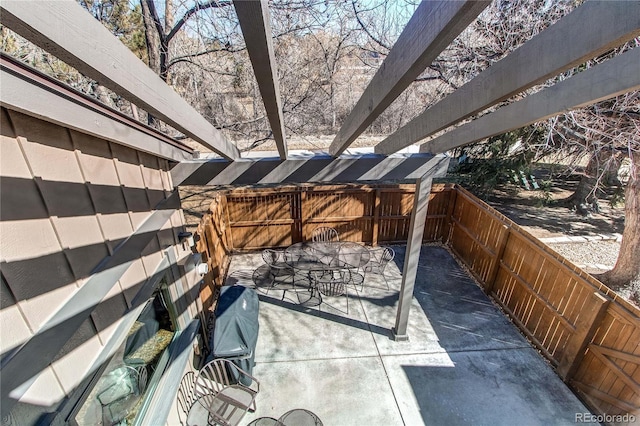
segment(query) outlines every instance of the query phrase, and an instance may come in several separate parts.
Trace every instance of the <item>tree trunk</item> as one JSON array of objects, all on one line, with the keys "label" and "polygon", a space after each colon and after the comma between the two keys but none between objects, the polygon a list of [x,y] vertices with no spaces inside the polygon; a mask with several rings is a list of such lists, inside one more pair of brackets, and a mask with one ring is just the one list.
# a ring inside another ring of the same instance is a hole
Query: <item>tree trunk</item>
[{"label": "tree trunk", "polygon": [[577,187],[573,194],[568,198],[566,200],[569,206],[576,208],[579,210],[581,205],[590,204],[588,199],[593,193],[597,179],[598,166],[599,160],[597,155],[592,155],[579,182]]},{"label": "tree trunk", "polygon": [[579,183],[574,193],[564,201],[568,207],[574,209],[579,213],[585,216],[598,211],[598,199],[596,191],[598,191],[598,181],[605,176],[602,174],[608,172],[609,168],[615,161],[608,161],[613,160],[611,151],[605,150],[601,150],[591,156]]},{"label": "tree trunk", "polygon": [[623,186],[618,176],[624,157],[620,152],[616,152],[612,157],[608,168],[607,169],[605,183],[610,186]]},{"label": "tree trunk", "polygon": [[168,61],[168,53],[169,49],[168,42],[163,38],[160,45],[159,66],[159,70],[158,74],[165,83],[169,84]]},{"label": "tree trunk", "polygon": [[612,288],[628,287],[633,282],[640,284],[640,153],[632,153],[631,162],[631,173],[625,193],[625,223],[619,255],[615,266],[612,270],[605,273],[598,278]]},{"label": "tree trunk", "polygon": [[[154,0],[140,0],[145,30],[147,52],[149,61],[148,65],[157,75],[161,75],[162,67],[161,48],[164,37],[158,30],[156,24],[156,13],[152,1]],[[153,127],[158,127],[159,123],[154,116],[148,113],[147,118],[147,124]]]},{"label": "tree trunk", "polygon": [[160,34],[158,34],[154,21],[154,16],[146,0],[141,0],[140,2],[142,10],[143,19],[145,30],[146,44],[149,62],[148,65],[156,74],[160,74],[160,54],[159,50],[160,42]]},{"label": "tree trunk", "polygon": [[165,28],[168,32],[174,25],[174,12],[173,1],[171,0],[165,0]]}]

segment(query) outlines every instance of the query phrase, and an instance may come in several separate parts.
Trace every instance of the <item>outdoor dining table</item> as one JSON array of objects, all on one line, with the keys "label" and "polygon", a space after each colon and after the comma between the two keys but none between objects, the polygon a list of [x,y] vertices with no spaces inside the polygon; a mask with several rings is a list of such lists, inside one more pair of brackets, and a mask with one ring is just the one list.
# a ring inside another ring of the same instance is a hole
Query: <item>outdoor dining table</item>
[{"label": "outdoor dining table", "polygon": [[[317,242],[307,241],[294,244],[285,249],[284,254],[285,261],[294,271],[294,277],[301,272],[306,274],[305,279],[311,281],[311,275],[316,271],[332,271],[349,269],[354,276],[358,269],[363,267],[370,261],[370,254],[367,248],[354,242]],[[309,299],[300,302],[301,304],[310,305],[320,304],[323,301],[321,295],[311,285]]]},{"label": "outdoor dining table", "polygon": [[370,259],[370,255],[369,251],[366,247],[354,242],[317,242],[308,241],[296,243],[286,248],[284,252],[285,262],[295,269],[308,271],[338,269],[356,269],[361,268],[368,263]]}]

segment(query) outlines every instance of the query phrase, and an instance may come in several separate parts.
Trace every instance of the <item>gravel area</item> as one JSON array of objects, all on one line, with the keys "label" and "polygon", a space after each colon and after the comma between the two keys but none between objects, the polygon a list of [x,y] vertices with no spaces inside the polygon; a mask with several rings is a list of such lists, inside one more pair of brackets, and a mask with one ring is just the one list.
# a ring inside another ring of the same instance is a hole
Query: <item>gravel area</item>
[{"label": "gravel area", "polygon": [[548,244],[552,249],[589,273],[600,273],[613,268],[616,262],[621,243],[614,241],[592,241],[594,242],[574,243],[566,243]]}]

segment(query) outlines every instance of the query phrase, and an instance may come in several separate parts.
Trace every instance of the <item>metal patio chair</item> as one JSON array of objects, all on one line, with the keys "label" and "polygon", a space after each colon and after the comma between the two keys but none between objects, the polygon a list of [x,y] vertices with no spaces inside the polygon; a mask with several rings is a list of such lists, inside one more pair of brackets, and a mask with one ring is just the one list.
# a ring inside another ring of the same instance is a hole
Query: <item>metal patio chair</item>
[{"label": "metal patio chair", "polygon": [[321,226],[316,228],[312,231],[312,242],[339,242],[339,238],[337,230],[333,228]]},{"label": "metal patio chair", "polygon": [[[194,389],[194,396],[197,403],[201,404],[209,411],[209,424],[232,425],[237,425],[248,410],[255,410],[255,398],[260,388],[260,384],[257,379],[228,360],[219,358],[212,360],[200,370],[195,380]],[[249,379],[249,385],[243,385],[239,378]]]},{"label": "metal patio chair", "polygon": [[[183,377],[179,386],[176,401],[178,409],[178,417],[182,425],[188,425],[187,421],[192,407],[196,400],[194,393],[195,381],[196,377],[194,371],[188,371]],[[185,420],[183,423],[181,413],[185,415]]]},{"label": "metal patio chair", "polygon": [[322,270],[316,270],[312,271],[312,281],[313,285],[322,296],[322,302],[326,303],[325,298],[329,297],[346,296],[346,313],[349,314],[349,301],[348,286],[352,284],[351,273],[350,269],[324,269]]},{"label": "metal patio chair", "polygon": [[384,247],[379,247],[381,248],[370,249],[370,255],[371,253],[370,261],[363,267],[364,277],[368,273],[372,273],[381,275],[385,281],[387,289],[388,291],[390,289],[389,284],[384,273],[385,270],[390,261],[394,259],[395,253],[392,248]]},{"label": "metal patio chair", "polygon": [[262,257],[264,261],[269,267],[269,273],[272,278],[271,285],[267,289],[267,293],[272,288],[276,286],[278,278],[284,276],[289,277],[293,280],[294,271],[290,264],[285,261],[284,252],[270,249],[265,249],[262,253]]}]

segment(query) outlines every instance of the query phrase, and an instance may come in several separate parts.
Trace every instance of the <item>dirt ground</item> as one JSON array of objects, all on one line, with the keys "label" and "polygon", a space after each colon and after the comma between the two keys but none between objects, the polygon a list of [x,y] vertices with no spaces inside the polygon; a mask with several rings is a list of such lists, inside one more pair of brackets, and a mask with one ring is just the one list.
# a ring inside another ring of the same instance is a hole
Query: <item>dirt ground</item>
[{"label": "dirt ground", "polygon": [[546,238],[563,235],[572,236],[584,236],[622,234],[624,227],[624,206],[612,207],[606,198],[599,201],[599,212],[584,216],[562,205],[561,201],[569,197],[577,185],[577,181],[569,181],[561,183],[555,183],[549,194],[547,203],[543,206],[542,198],[546,197],[541,190],[522,190],[515,194],[504,192],[497,192],[487,201],[490,205],[515,222],[524,227],[537,238]]},{"label": "dirt ground", "polygon": [[[487,201],[490,205],[523,227],[534,236],[541,239],[566,258],[590,273],[597,274],[613,268],[618,254],[620,237],[624,229],[624,205],[611,206],[612,192],[600,194],[599,211],[584,215],[568,208],[562,201],[572,195],[579,182],[579,175],[560,176],[551,174],[549,166],[543,165],[533,173],[539,183],[545,180],[552,182],[548,191],[517,188],[510,190],[495,192]],[[593,241],[577,243],[561,243],[551,242],[557,237],[585,237]]]}]

